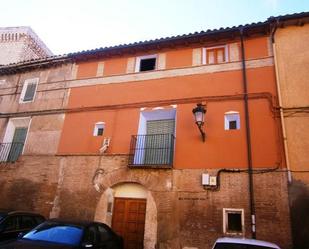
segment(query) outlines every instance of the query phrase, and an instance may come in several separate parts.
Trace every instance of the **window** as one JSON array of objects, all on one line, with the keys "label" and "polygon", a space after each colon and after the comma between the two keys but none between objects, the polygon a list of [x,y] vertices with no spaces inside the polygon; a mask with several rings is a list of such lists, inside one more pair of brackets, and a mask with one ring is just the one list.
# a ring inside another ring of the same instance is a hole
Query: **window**
[{"label": "window", "polygon": [[225,209],[224,207],[223,212],[223,232],[227,234],[243,234],[244,232],[244,213],[243,209]]},{"label": "window", "polygon": [[0,148],[0,162],[15,162],[23,152],[31,119],[29,118],[15,118],[9,120],[5,133],[3,140],[2,146]]},{"label": "window", "polygon": [[71,248],[78,246],[81,240],[81,238],[83,234],[83,230],[81,227],[73,225],[67,225],[51,221],[48,221],[43,223],[36,228],[24,235],[23,238],[35,241],[49,242],[61,244],[64,244],[72,246]]},{"label": "window", "polygon": [[21,216],[21,220],[20,227],[18,228],[23,229],[30,229],[36,225],[36,224],[33,217],[31,216]]},{"label": "window", "polygon": [[105,242],[109,240],[111,236],[109,231],[108,228],[104,227],[101,225],[98,226],[99,234],[100,242]]},{"label": "window", "polygon": [[16,216],[12,216],[14,217],[9,217],[4,223],[4,231],[7,232],[17,230],[18,226],[18,217]]},{"label": "window", "polygon": [[36,225],[44,222],[45,219],[43,217],[39,216],[35,216],[34,218],[36,223]]},{"label": "window", "polygon": [[145,56],[137,57],[136,62],[135,72],[149,71],[157,69],[156,68],[157,56],[155,55],[147,55],[149,56]]},{"label": "window", "polygon": [[225,46],[221,46],[217,47],[203,48],[203,64],[214,64],[223,63],[228,61],[227,47]]},{"label": "window", "polygon": [[129,160],[129,165],[164,165],[167,167],[171,166],[173,162],[175,131],[175,127],[176,109],[157,109],[150,111],[141,111],[138,131],[138,135],[132,137],[131,149],[131,156]]},{"label": "window", "polygon": [[34,100],[35,95],[38,83],[39,78],[35,78],[33,79],[29,79],[25,80],[21,94],[20,99],[20,103],[24,103],[31,102]]},{"label": "window", "polygon": [[230,112],[226,112],[224,118],[225,126],[225,130],[236,130],[240,129],[240,117],[238,112],[232,111],[228,111]]},{"label": "window", "polygon": [[0,85],[7,83],[6,82],[6,80],[4,79],[0,79]]},{"label": "window", "polygon": [[105,127],[105,123],[103,122],[98,122],[95,124],[93,136],[102,136],[104,132]]},{"label": "window", "polygon": [[85,234],[84,241],[85,243],[95,245],[97,243],[98,237],[98,232],[96,227],[95,226],[91,226],[89,227],[85,230]]},{"label": "window", "polygon": [[[229,242],[223,243],[225,242],[220,242],[215,245],[214,249],[275,249],[279,247],[270,247],[262,245],[258,245],[251,244],[254,242],[249,242],[247,243],[243,241],[240,242],[242,243]],[[244,239],[239,239],[242,240]],[[256,243],[258,243],[257,241]]]}]

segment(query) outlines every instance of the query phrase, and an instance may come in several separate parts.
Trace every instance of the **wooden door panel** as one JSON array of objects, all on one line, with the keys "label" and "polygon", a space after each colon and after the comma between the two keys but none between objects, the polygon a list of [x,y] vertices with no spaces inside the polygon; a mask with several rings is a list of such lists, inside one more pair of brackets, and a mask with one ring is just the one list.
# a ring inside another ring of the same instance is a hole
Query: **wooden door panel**
[{"label": "wooden door panel", "polygon": [[143,249],[143,245],[145,224],[146,203],[146,199],[121,198],[115,198],[114,205],[114,209],[112,223],[112,227],[116,233],[123,237],[124,241],[124,249]]}]

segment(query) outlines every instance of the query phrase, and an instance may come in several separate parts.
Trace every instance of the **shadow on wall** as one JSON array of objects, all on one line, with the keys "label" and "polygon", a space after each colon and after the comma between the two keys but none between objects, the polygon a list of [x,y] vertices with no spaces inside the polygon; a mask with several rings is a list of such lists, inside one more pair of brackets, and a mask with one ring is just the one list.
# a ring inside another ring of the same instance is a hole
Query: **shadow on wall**
[{"label": "shadow on wall", "polygon": [[301,249],[308,249],[309,247],[309,191],[309,187],[300,181],[294,181],[289,189],[290,203],[291,211],[291,215],[292,231],[294,248]]},{"label": "shadow on wall", "polygon": [[0,182],[1,194],[0,193],[1,199],[1,204],[0,208],[16,210],[33,211],[36,209],[40,190],[40,184],[31,181],[26,179],[15,180],[10,184],[4,181]]}]

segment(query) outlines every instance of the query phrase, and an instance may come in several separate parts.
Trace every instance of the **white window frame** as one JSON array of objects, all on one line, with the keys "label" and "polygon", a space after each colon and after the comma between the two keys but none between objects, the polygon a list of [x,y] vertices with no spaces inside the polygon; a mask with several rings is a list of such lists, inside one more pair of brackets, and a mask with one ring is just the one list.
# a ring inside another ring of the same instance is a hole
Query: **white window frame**
[{"label": "white window frame", "polygon": [[[245,228],[244,213],[244,209],[227,208],[223,208],[223,233],[229,235],[244,235],[245,233]],[[227,230],[228,226],[228,214],[230,213],[240,213],[241,215],[241,221],[242,231],[240,232],[230,232]]]},{"label": "white window frame", "polygon": [[[22,154],[24,153],[28,138],[31,122],[32,121],[31,117],[24,117],[22,118],[13,118],[9,119],[6,129],[4,137],[2,142],[5,143],[12,143],[15,131],[16,128],[25,127],[27,127],[27,132],[23,148],[21,155]],[[7,157],[8,157],[8,153],[5,154],[1,153],[0,154],[2,155],[0,159],[0,161],[6,161]]]},{"label": "white window frame", "polygon": [[[93,136],[103,136],[105,128],[105,122],[98,122],[96,123],[95,124],[93,134]],[[99,128],[103,128],[103,133],[102,135],[98,135],[98,132]]]},{"label": "white window frame", "polygon": [[[29,79],[26,79],[23,86],[20,97],[20,99],[19,103],[29,103],[34,101],[35,99],[37,89],[39,81],[39,78],[33,78]],[[28,85],[35,83],[36,85],[36,86],[32,100],[24,101],[24,99]]]},{"label": "white window frame", "polygon": [[[146,111],[146,110],[140,112],[139,126],[138,129],[138,135],[146,135],[147,127],[147,121],[155,120],[174,119],[175,121],[175,125],[174,136],[176,136],[176,126],[177,128],[176,119],[176,108],[171,108],[169,109],[158,109]],[[135,151],[134,162],[136,164],[141,164],[144,160],[144,156],[145,151],[143,149],[141,153],[141,155],[137,156],[136,155],[141,152]],[[137,144],[136,147],[141,147],[141,146]],[[175,147],[174,149],[174,154],[175,152]]]},{"label": "white window frame", "polygon": [[223,63],[225,63],[229,61],[228,58],[229,58],[228,51],[228,46],[226,45],[223,45],[219,46],[205,47],[203,48],[202,57],[202,64],[207,65],[213,65],[222,64],[220,63],[210,64],[205,63],[207,62],[206,57],[207,59],[207,50],[215,49],[224,48],[225,60],[225,61],[221,63]]},{"label": "white window frame", "polygon": [[140,65],[142,60],[147,59],[151,59],[155,58],[156,60],[154,71],[155,70],[157,69],[158,62],[158,58],[157,54],[151,54],[153,55],[148,55],[136,57],[135,70],[135,72],[148,72],[152,70],[146,71],[140,71]]},{"label": "white window frame", "polygon": [[[240,116],[239,112],[235,111],[229,111],[224,114],[224,126],[225,130],[239,130],[240,128]],[[229,125],[230,121],[236,121],[236,129],[230,129]]]}]

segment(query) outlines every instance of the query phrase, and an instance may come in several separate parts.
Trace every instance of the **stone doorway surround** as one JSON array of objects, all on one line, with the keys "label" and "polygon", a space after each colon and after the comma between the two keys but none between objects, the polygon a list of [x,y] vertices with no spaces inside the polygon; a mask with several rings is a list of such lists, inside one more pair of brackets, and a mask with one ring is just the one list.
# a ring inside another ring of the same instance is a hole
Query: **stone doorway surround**
[{"label": "stone doorway surround", "polygon": [[134,198],[142,198],[146,199],[147,203],[146,208],[145,227],[144,240],[144,248],[147,249],[155,248],[157,241],[157,208],[153,197],[150,191],[146,189],[143,185],[135,182],[121,182],[109,187],[103,192],[96,208],[95,217],[95,221],[104,222],[110,226],[112,225],[113,209],[114,201],[115,197]]}]

